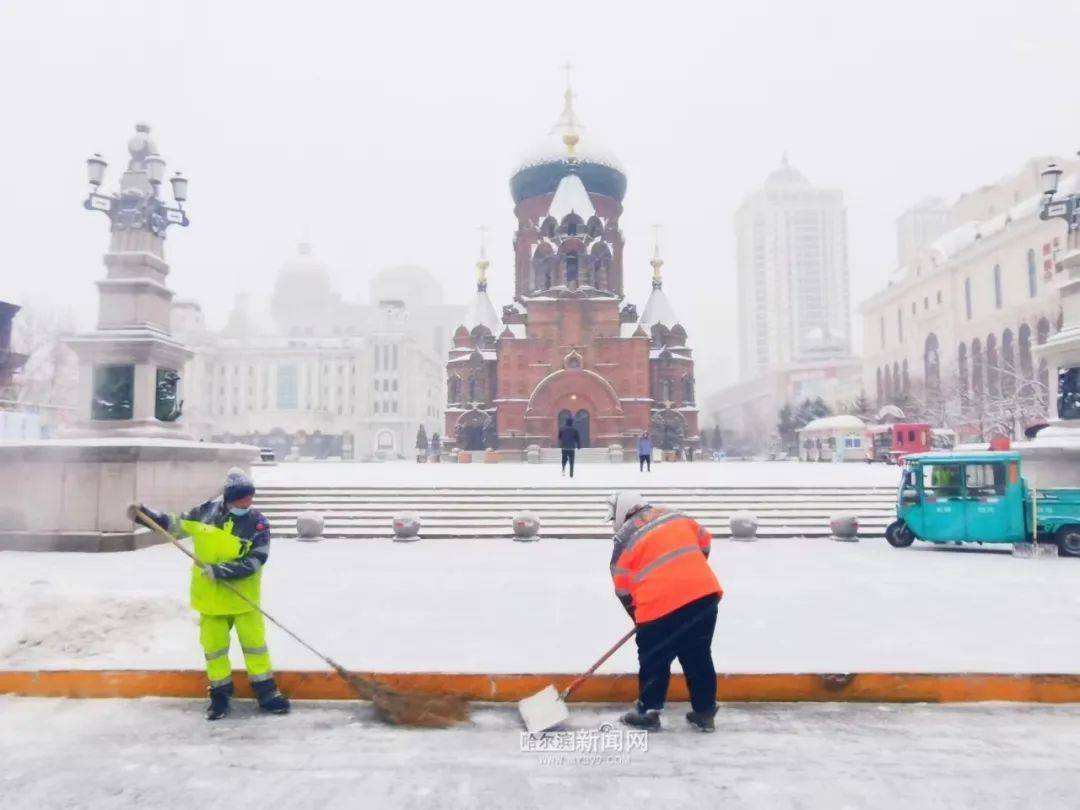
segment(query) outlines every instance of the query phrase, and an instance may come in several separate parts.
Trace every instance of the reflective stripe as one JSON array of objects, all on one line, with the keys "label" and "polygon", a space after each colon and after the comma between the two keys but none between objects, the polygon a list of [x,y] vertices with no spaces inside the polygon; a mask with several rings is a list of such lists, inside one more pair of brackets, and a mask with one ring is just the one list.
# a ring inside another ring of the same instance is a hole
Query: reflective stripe
[{"label": "reflective stripe", "polygon": [[618,596],[629,596],[631,592],[627,589],[619,589],[615,589],[615,594]]},{"label": "reflective stripe", "polygon": [[211,680],[210,683],[211,688],[217,688],[228,685],[232,685],[232,680],[231,675],[230,677],[218,680]]},{"label": "reflective stripe", "polygon": [[636,584],[640,583],[648,574],[674,560],[689,553],[700,553],[700,548],[696,546],[686,546],[668,552],[660,556],[644,567],[632,577],[632,582]]},{"label": "reflective stripe", "polygon": [[205,658],[207,662],[225,657],[227,657],[229,650],[228,646],[226,648],[216,651],[212,653],[205,653]]},{"label": "reflective stripe", "polygon": [[263,565],[262,561],[255,557],[252,556],[247,559],[250,559],[253,565],[253,573],[258,572]]},{"label": "reflective stripe", "polygon": [[249,675],[249,681],[253,683],[261,682],[271,680],[274,678],[273,671],[257,675]]},{"label": "reflective stripe", "polygon": [[645,524],[631,534],[623,549],[623,554],[632,549],[637,543],[655,529],[670,522],[677,520],[684,519],[686,516],[678,512],[667,512],[651,522]]},{"label": "reflective stripe", "polygon": [[247,648],[249,647],[242,647],[243,653],[246,655],[251,655],[268,654],[268,647],[265,645],[257,647]]},{"label": "reflective stripe", "polygon": [[610,569],[611,574],[613,577],[623,575],[628,575],[632,572],[629,569],[612,565]]}]

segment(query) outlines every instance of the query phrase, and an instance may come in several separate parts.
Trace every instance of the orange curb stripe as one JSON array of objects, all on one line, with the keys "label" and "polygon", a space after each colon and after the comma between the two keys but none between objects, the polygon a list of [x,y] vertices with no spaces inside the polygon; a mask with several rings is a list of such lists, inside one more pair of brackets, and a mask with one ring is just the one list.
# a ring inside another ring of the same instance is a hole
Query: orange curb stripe
[{"label": "orange curb stripe", "polygon": [[[856,674],[722,674],[718,676],[719,700],[729,702],[778,701],[854,702],[962,702],[995,701],[1055,703],[1080,702],[1080,674],[986,674],[860,673]],[[0,694],[34,697],[95,698],[204,697],[207,683],[202,671],[84,670],[0,671]],[[424,694],[453,694],[475,701],[514,702],[551,684],[564,689],[575,676],[558,674],[361,673],[394,689]],[[327,671],[290,671],[277,673],[278,684],[286,694],[297,699],[328,700],[354,699],[355,695],[337,674]],[[623,674],[592,677],[572,696],[572,701],[629,703],[637,698],[637,676]],[[675,702],[688,699],[684,677],[673,675],[668,697]],[[245,678],[240,673],[236,679],[238,695],[246,697],[251,694]]]}]

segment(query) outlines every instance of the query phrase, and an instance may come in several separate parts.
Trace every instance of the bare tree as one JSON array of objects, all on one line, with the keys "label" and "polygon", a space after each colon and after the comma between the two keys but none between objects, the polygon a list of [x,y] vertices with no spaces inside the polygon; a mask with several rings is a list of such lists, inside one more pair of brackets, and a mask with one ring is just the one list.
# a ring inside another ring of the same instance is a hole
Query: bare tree
[{"label": "bare tree", "polygon": [[74,354],[64,343],[64,338],[74,332],[74,317],[70,311],[62,311],[36,302],[24,307],[16,316],[13,326],[13,344],[29,356],[25,366],[16,377],[12,395],[16,404],[20,406],[47,408],[68,408],[74,406],[77,388],[77,363]]},{"label": "bare tree", "polygon": [[914,385],[909,392],[893,399],[893,403],[901,407],[909,418],[927,422],[934,426],[952,428],[962,438],[973,441],[988,441],[997,436],[1005,436],[1011,439],[1023,438],[1026,426],[1047,419],[1049,390],[1040,381],[1025,378],[1001,366],[997,371],[999,378],[1008,378],[1012,384],[1006,387],[1002,386],[994,394],[973,390],[969,381],[962,380],[956,367],[943,370],[939,386]]}]

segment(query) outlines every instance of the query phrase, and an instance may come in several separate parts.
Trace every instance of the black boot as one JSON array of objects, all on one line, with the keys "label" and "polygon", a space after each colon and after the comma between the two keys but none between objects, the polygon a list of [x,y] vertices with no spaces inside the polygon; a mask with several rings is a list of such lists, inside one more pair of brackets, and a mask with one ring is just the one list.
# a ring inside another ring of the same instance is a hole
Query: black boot
[{"label": "black boot", "polygon": [[623,714],[620,719],[623,724],[636,728],[652,731],[656,731],[660,730],[660,714],[659,710],[645,710],[639,701],[633,709]]},{"label": "black boot", "polygon": [[714,706],[710,711],[701,712],[691,711],[686,714],[686,719],[691,725],[704,732],[715,732],[715,726],[714,718],[718,707]]},{"label": "black boot", "polygon": [[258,702],[259,707],[263,710],[275,714],[287,714],[290,710],[290,703],[277,688],[274,679],[252,683],[252,689]]},{"label": "black boot", "polygon": [[210,701],[206,711],[206,719],[210,721],[218,720],[224,717],[229,713],[230,707],[230,699],[233,693],[233,685],[230,683],[225,685],[209,688],[209,695]]}]

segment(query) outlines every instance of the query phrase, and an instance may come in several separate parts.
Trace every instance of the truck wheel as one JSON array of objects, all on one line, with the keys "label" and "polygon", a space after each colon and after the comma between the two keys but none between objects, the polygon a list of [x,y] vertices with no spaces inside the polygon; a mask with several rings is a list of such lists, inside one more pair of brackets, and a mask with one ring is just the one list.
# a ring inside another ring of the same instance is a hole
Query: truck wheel
[{"label": "truck wheel", "polygon": [[892,523],[886,528],[885,535],[887,541],[893,548],[905,548],[911,546],[916,538],[903,520],[897,520]]},{"label": "truck wheel", "polygon": [[1059,552],[1061,556],[1068,556],[1075,557],[1080,556],[1080,525],[1068,525],[1060,528],[1055,534],[1054,538],[1059,548]]}]

